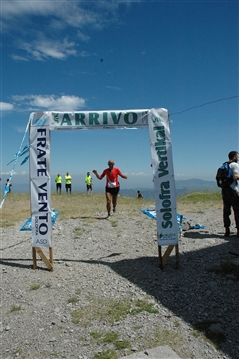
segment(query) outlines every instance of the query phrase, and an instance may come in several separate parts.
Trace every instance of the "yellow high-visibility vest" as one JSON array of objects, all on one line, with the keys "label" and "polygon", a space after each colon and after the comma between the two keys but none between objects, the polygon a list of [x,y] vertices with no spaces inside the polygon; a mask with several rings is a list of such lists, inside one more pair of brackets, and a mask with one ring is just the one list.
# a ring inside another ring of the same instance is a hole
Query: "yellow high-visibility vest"
[{"label": "yellow high-visibility vest", "polygon": [[86,176],[85,179],[86,184],[90,185],[92,183],[92,179],[91,176]]},{"label": "yellow high-visibility vest", "polygon": [[65,183],[67,184],[71,184],[71,179],[73,178],[69,175],[67,176],[65,176]]},{"label": "yellow high-visibility vest", "polygon": [[62,183],[62,177],[61,176],[57,176],[55,179],[55,182],[58,183]]}]

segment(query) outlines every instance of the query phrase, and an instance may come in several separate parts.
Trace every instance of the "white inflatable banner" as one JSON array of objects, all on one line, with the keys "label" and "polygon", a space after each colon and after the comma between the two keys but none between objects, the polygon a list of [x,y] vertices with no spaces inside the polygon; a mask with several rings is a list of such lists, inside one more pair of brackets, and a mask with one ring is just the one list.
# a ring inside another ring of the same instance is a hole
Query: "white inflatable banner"
[{"label": "white inflatable banner", "polygon": [[51,211],[51,202],[50,179],[50,140],[49,117],[44,115],[44,113],[35,113],[30,124],[30,137],[29,141],[30,145],[30,184],[31,202],[32,224],[32,247],[51,247],[51,234],[52,230]]},{"label": "white inflatable banner", "polygon": [[158,244],[162,246],[165,245],[174,245],[178,243],[178,231],[176,205],[176,193],[173,168],[172,151],[168,111],[165,109],[159,108],[161,109],[151,109],[148,113],[148,122],[150,138],[150,142],[152,161],[154,184],[157,219],[157,228]]},{"label": "white inflatable banner", "polygon": [[44,122],[47,116],[49,121],[49,125],[51,130],[65,130],[80,129],[84,130],[89,129],[112,129],[139,128],[146,128],[148,125],[148,121],[147,116],[148,110],[129,110],[117,111],[113,110],[107,111],[96,111],[74,112],[44,112],[39,119],[40,122]]}]

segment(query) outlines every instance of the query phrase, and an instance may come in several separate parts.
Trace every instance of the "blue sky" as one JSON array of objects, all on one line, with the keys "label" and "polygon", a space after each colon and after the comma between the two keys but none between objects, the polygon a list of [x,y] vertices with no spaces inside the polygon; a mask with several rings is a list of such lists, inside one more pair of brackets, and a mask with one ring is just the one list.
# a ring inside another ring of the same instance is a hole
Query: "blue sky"
[{"label": "blue sky", "polygon": [[[238,1],[232,1],[73,1],[21,1],[1,0],[1,166],[0,170],[3,181],[9,176],[12,166],[7,164],[19,149],[29,117],[30,112],[49,110],[57,111],[149,109],[153,107],[168,108],[170,115],[175,180],[195,178],[214,180],[217,167],[225,160],[230,150],[239,150],[238,109]],[[73,188],[84,187],[85,172],[95,169],[100,173],[107,165],[108,159],[113,158],[116,164],[129,179],[120,181],[125,188],[152,188],[152,171],[148,129],[135,130],[55,131],[51,133],[51,169],[52,179],[59,171],[63,176],[68,170],[73,176]],[[28,182],[29,162],[21,166],[19,158],[12,181],[13,185]],[[104,182],[94,179],[95,188],[104,188]]]}]

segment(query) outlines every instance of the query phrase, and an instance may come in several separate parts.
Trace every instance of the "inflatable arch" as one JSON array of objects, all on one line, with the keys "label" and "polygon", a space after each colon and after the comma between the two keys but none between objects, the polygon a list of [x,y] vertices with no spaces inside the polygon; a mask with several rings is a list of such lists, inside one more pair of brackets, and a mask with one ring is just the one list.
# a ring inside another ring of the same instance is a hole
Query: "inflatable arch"
[{"label": "inflatable arch", "polygon": [[30,183],[31,205],[32,229],[32,247],[40,253],[40,248],[52,248],[51,194],[50,157],[50,131],[61,130],[87,130],[98,129],[149,128],[155,196],[155,200],[157,217],[157,233],[159,246],[174,246],[178,244],[178,230],[176,206],[176,195],[173,166],[169,118],[168,110],[163,108],[151,108],[153,109],[129,110],[85,111],[63,112],[35,112],[30,115],[29,137],[30,151]]}]

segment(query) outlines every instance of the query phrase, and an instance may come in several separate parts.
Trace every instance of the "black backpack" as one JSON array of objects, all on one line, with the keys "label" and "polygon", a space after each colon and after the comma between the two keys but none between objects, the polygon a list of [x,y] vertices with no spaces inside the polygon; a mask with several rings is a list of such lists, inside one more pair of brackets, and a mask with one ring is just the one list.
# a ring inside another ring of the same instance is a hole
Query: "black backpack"
[{"label": "black backpack", "polygon": [[217,172],[216,177],[217,186],[221,188],[226,187],[224,186],[229,186],[233,181],[232,171],[228,164],[231,162],[225,162],[218,168]]}]

